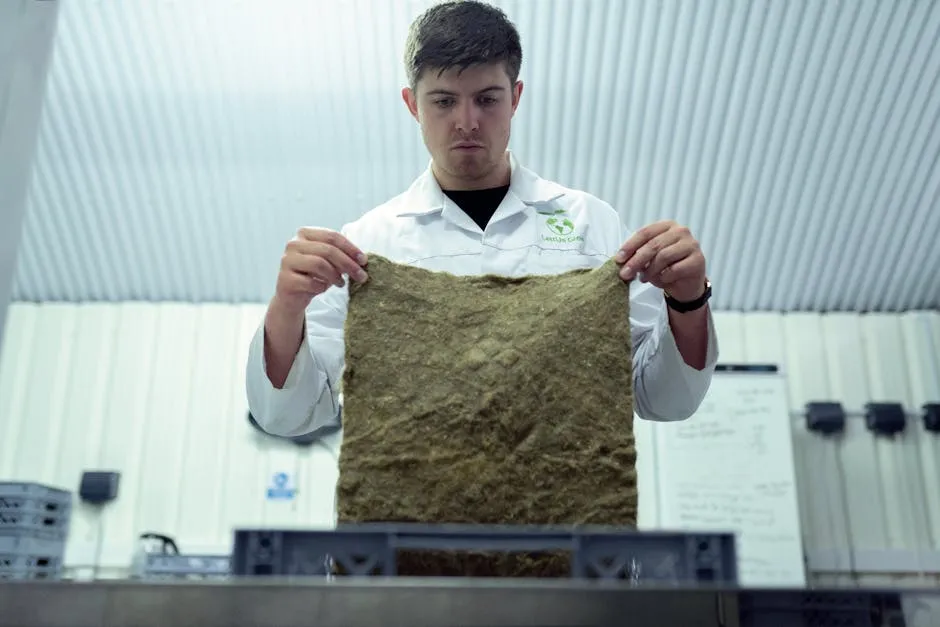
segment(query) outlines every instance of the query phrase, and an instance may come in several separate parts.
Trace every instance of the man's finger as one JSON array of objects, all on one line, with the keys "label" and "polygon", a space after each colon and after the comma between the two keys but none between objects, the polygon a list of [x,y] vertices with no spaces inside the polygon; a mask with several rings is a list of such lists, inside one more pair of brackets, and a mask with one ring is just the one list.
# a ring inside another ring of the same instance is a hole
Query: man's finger
[{"label": "man's finger", "polygon": [[361,282],[365,282],[367,276],[361,265],[359,265],[355,259],[350,257],[344,250],[328,243],[320,244],[323,248],[320,254],[325,259],[341,272],[347,274],[355,280]]},{"label": "man's finger", "polygon": [[652,239],[668,231],[671,227],[673,223],[670,221],[661,221],[642,228],[632,235],[623,245],[618,253],[616,254],[615,259],[618,263],[623,263],[633,257],[640,248]]},{"label": "man's finger", "polygon": [[364,252],[356,246],[347,238],[338,232],[327,229],[308,227],[302,227],[298,232],[298,237],[305,240],[325,243],[337,248],[342,251],[361,266],[366,265],[368,260]]},{"label": "man's finger", "polygon": [[645,271],[654,260],[660,252],[677,243],[680,239],[679,234],[674,231],[666,231],[648,241],[639,248],[635,254],[625,260],[622,271],[626,273],[627,280],[631,279],[641,272]]},{"label": "man's finger", "polygon": [[366,279],[365,272],[358,263],[341,249],[325,241],[297,239],[289,243],[288,247],[298,253],[303,257],[324,259],[335,267],[340,274],[347,274],[356,280],[361,282]]},{"label": "man's finger", "polygon": [[287,281],[287,287],[290,292],[300,294],[315,295],[326,291],[331,285],[321,278],[296,271],[292,271]]},{"label": "man's finger", "polygon": [[696,249],[690,241],[680,239],[659,251],[643,271],[643,273],[647,279],[655,277],[662,273],[665,269],[671,266],[677,262],[689,256]]},{"label": "man's finger", "polygon": [[[649,276],[650,280],[667,285],[683,279],[689,279],[701,275],[701,260],[698,254],[693,254],[682,258],[674,263],[661,270],[657,276]],[[656,278],[662,279],[659,281],[655,281]]]},{"label": "man's finger", "polygon": [[318,255],[301,255],[292,257],[288,262],[288,267],[295,272],[304,275],[321,280],[325,283],[340,286],[342,285],[342,270],[336,267],[327,259]]}]

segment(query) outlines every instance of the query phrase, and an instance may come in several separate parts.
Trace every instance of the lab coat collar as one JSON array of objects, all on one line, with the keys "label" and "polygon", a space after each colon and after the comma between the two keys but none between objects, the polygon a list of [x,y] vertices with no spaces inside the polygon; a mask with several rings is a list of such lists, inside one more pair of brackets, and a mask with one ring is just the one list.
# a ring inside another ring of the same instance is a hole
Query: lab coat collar
[{"label": "lab coat collar", "polygon": [[[511,170],[509,191],[490,222],[497,222],[529,208],[538,209],[542,206],[549,204],[565,195],[565,188],[558,184],[540,177],[535,173],[522,166],[511,151],[507,151]],[[433,173],[430,163],[425,172],[415,180],[406,193],[404,206],[396,215],[400,217],[419,217],[440,213],[463,226],[474,228],[473,224],[443,192]]]}]

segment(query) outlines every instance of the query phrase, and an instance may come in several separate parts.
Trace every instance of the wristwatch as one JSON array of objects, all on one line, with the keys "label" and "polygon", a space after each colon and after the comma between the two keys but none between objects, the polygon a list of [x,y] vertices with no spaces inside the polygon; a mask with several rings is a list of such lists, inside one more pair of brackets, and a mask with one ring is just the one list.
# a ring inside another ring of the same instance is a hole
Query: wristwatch
[{"label": "wristwatch", "polygon": [[704,306],[708,301],[712,294],[712,288],[710,280],[706,279],[705,284],[705,289],[702,295],[696,299],[691,301],[678,301],[667,293],[669,292],[664,292],[665,299],[668,306],[677,312],[684,313],[696,310]]}]

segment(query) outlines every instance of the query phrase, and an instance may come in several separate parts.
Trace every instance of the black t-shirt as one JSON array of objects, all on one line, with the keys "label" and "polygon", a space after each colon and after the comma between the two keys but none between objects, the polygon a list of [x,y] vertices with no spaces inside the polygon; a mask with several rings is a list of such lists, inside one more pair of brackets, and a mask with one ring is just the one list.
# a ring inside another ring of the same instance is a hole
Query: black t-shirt
[{"label": "black t-shirt", "polygon": [[462,191],[444,190],[444,193],[484,230],[509,189],[509,185],[493,188]]}]

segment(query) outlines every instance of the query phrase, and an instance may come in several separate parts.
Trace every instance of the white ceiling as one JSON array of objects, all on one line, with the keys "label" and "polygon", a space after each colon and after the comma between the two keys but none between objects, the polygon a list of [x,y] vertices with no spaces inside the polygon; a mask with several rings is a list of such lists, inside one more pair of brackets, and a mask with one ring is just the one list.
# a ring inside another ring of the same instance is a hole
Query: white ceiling
[{"label": "white ceiling", "polygon": [[[686,0],[508,0],[500,3],[521,28],[526,90],[514,127],[512,148],[540,174],[595,193],[617,207],[631,228],[668,216],[690,225],[708,254],[717,308],[744,310],[899,310],[940,307],[940,3],[916,0]],[[418,130],[399,99],[402,51],[408,23],[429,1],[375,0],[135,0],[131,2],[63,0],[14,292],[14,300],[101,300],[264,301],[270,296],[284,244],[302,224],[338,227],[400,191],[428,164]]]}]

